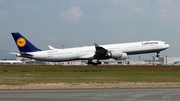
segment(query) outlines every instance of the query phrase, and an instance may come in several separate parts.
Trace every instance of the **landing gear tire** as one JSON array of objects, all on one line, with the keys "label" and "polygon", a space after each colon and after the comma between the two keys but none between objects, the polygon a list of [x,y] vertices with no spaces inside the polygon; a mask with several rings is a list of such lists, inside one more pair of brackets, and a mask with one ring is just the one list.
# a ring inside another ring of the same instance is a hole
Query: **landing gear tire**
[{"label": "landing gear tire", "polygon": [[91,61],[93,60],[88,60],[87,64],[90,65],[100,65],[101,63],[102,62],[98,60],[95,62]]},{"label": "landing gear tire", "polygon": [[99,64],[103,64],[99,61],[98,60],[96,64],[98,65]]},{"label": "landing gear tire", "polygon": [[160,55],[156,55],[157,58],[160,58]]},{"label": "landing gear tire", "polygon": [[156,57],[159,58],[160,58],[160,57],[159,53],[161,52],[157,52],[157,53]]}]

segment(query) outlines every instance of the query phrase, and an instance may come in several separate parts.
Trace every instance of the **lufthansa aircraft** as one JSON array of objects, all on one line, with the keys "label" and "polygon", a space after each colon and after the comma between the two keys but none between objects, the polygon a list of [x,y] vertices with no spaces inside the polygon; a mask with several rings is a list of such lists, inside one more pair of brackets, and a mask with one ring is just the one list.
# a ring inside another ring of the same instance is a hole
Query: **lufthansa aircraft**
[{"label": "lufthansa aircraft", "polygon": [[[99,45],[96,43],[94,43],[94,46],[77,47],[73,48],[59,49],[50,47],[53,49],[49,50],[42,50],[38,48],[35,46],[19,33],[17,32],[13,32],[15,33],[11,33],[20,52],[21,53],[16,53],[16,56],[34,59],[37,60],[45,61],[58,62],[68,61],[77,60],[88,60],[87,64],[95,64],[93,65],[101,64],[100,60],[107,59],[111,59],[122,60],[127,59],[128,55],[140,54],[149,53],[157,53],[157,55],[155,56],[159,57],[160,50],[161,51],[162,51],[168,48],[170,46],[168,44],[162,41],[145,41],[137,42],[125,43],[111,44],[103,45]],[[92,60],[98,60],[94,62]]]}]

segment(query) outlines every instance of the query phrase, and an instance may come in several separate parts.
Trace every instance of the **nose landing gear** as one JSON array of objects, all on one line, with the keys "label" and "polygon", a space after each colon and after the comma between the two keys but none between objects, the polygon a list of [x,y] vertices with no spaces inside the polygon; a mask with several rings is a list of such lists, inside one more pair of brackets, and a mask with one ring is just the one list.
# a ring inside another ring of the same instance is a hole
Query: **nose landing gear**
[{"label": "nose landing gear", "polygon": [[160,57],[159,53],[161,52],[157,52],[157,53],[156,57],[159,58],[160,58]]}]

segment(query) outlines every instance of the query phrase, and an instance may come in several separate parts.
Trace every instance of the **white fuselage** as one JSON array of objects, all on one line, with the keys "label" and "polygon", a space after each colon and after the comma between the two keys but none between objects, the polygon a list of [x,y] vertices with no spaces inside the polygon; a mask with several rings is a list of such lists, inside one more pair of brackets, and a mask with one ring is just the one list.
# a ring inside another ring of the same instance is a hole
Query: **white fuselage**
[{"label": "white fuselage", "polygon": [[25,63],[23,61],[15,60],[0,60],[0,64],[20,64]]},{"label": "white fuselage", "polygon": [[[64,61],[79,60],[85,60],[94,59],[94,55],[96,51],[95,46],[87,46],[83,47],[70,48],[64,49],[57,49],[41,51],[33,52],[27,52],[27,53],[32,55],[31,57],[27,57],[30,58],[38,60],[60,62]],[[109,51],[119,51],[127,54],[128,55],[139,54],[148,53],[159,52],[168,48],[169,46],[169,45],[162,41],[143,41],[141,42],[123,43],[117,44],[99,45],[102,47],[108,50]]]}]

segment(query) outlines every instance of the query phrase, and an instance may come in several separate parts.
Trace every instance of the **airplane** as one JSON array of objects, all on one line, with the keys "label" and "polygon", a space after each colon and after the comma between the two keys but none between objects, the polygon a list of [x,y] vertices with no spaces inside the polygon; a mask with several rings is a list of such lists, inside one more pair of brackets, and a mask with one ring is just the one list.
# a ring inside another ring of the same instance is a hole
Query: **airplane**
[{"label": "airplane", "polygon": [[[15,32],[11,33],[18,48],[20,52],[18,53],[14,53],[19,57],[23,57],[37,60],[55,62],[60,62],[78,60],[87,60],[87,64],[90,65],[88,64],[96,65],[101,64],[101,61],[99,60],[108,59],[123,60],[128,58],[128,55],[142,54],[149,53],[157,53],[156,57],[160,57],[159,53],[164,50],[168,48],[169,46],[170,45],[165,42],[161,41],[143,41],[137,42],[121,43],[113,44],[99,45],[96,43],[94,43],[94,46],[88,46],[71,48],[59,49],[51,47],[50,48],[52,49],[48,50],[42,50],[38,48],[35,46],[18,32]],[[96,60],[95,62],[92,60]]]},{"label": "airplane", "polygon": [[2,59],[4,60],[0,60],[0,64],[22,64],[26,62],[22,59],[23,60],[12,60]]},{"label": "airplane", "polygon": [[20,64],[25,63],[23,61],[13,60],[0,60],[0,64]]}]

